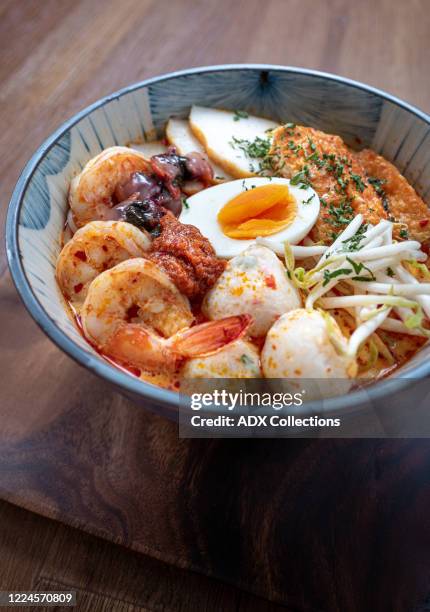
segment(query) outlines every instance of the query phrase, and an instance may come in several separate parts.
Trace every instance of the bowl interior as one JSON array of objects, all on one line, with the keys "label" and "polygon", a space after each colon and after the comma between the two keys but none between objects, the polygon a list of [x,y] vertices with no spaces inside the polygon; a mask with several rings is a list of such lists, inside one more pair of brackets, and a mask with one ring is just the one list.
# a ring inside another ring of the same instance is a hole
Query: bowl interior
[{"label": "bowl interior", "polygon": [[[66,312],[54,275],[56,259],[60,250],[59,239],[66,217],[68,186],[71,178],[81,170],[86,162],[107,147],[154,139],[161,135],[167,119],[172,115],[186,117],[192,104],[231,109],[240,109],[283,122],[291,121],[305,124],[340,135],[353,147],[369,146],[394,163],[425,200],[430,198],[430,135],[429,120],[424,114],[373,89],[327,75],[278,67],[254,66],[197,69],[151,80],[114,94],[85,110],[68,122],[41,147],[26,167],[13,197],[8,223],[8,252],[14,279],[31,313],[53,339],[79,361],[127,390],[166,403],[175,402],[175,394],[149,386],[109,365],[85,342]],[[428,346],[397,372],[396,376],[413,376],[425,373],[422,367],[430,356]]]}]

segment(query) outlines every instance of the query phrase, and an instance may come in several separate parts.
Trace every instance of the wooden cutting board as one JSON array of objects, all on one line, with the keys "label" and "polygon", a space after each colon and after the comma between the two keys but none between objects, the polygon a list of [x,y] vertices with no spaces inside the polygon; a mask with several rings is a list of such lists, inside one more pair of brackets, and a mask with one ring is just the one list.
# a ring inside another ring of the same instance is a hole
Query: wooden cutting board
[{"label": "wooden cutting board", "polygon": [[2,374],[0,417],[0,497],[181,567],[192,569],[224,580],[268,598],[298,606],[300,610],[403,610],[426,595],[430,554],[430,442],[425,440],[179,440],[177,426],[136,406],[67,358],[47,339],[26,314],[6,274],[1,281],[0,370]]}]

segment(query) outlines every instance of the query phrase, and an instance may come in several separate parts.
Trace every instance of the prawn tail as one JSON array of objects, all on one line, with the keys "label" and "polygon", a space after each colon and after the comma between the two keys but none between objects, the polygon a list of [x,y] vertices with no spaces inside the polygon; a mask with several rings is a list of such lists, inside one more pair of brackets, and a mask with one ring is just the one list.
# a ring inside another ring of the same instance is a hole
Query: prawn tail
[{"label": "prawn tail", "polygon": [[252,316],[248,314],[241,314],[243,315],[232,316],[219,320],[212,321],[199,325],[178,333],[170,339],[172,349],[184,357],[190,358],[206,356],[217,352],[243,336],[250,326],[253,320]]}]

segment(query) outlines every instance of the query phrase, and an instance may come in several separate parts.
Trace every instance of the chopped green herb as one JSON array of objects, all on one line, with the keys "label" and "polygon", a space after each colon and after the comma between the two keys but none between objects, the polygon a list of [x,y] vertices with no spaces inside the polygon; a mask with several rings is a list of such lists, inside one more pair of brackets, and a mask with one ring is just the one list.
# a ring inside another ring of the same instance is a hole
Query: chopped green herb
[{"label": "chopped green herb", "polygon": [[234,121],[238,121],[241,119],[247,119],[249,118],[249,114],[245,111],[235,110],[235,113],[233,119]]},{"label": "chopped green herb", "polygon": [[310,204],[313,199],[315,196],[315,194],[312,194],[307,200],[303,201],[304,206],[305,205]]},{"label": "chopped green herb", "polygon": [[386,183],[386,179],[379,179],[375,177],[368,177],[368,181],[374,188],[377,194],[381,196],[381,197],[385,196],[385,192],[382,186]]},{"label": "chopped green herb", "polygon": [[245,139],[240,139],[233,136],[232,143],[230,143],[233,148],[238,147],[245,152],[246,155],[251,158],[263,158],[267,156],[269,152],[271,144],[270,139],[265,139],[257,136],[253,142]]},{"label": "chopped green herb", "polygon": [[298,153],[301,149],[302,151],[302,146],[298,144],[295,144],[294,141],[290,140],[288,143],[288,148],[295,153]]},{"label": "chopped green herb", "polygon": [[[245,154],[248,157],[252,159],[260,159],[259,168],[257,166],[257,171],[261,172],[265,170],[271,170],[272,157],[269,153],[271,146],[271,140],[267,138],[256,137],[254,141],[250,142],[249,140],[237,138],[233,136],[230,146],[241,149]],[[256,169],[254,164],[250,164],[250,171],[255,173]]]},{"label": "chopped green herb", "polygon": [[342,178],[339,176],[337,179],[337,181],[342,191],[344,191],[345,190],[348,183],[348,181],[346,181]]},{"label": "chopped green herb", "polygon": [[330,216],[327,220],[331,225],[336,226],[348,225],[354,216],[354,211],[351,206],[350,201],[345,198],[336,208],[333,204],[330,204],[328,212]]},{"label": "chopped green herb", "polygon": [[306,184],[307,180],[306,176],[307,176],[306,172],[303,168],[303,170],[297,173],[291,178],[290,183],[291,185],[296,186],[300,184],[300,183],[305,184]]},{"label": "chopped green herb", "polygon": [[386,272],[386,273],[389,277],[393,277],[394,276],[394,272],[391,267],[387,267]]},{"label": "chopped green herb", "polygon": [[401,230],[400,228],[399,234],[400,238],[407,240],[409,237],[408,230],[406,228],[402,228]]},{"label": "chopped green herb", "polygon": [[247,355],[246,354],[242,354],[240,358],[241,362],[245,365],[251,365],[253,364],[253,360]]},{"label": "chopped green herb", "polygon": [[351,237],[347,239],[342,241],[343,246],[343,251],[351,252],[360,250],[362,247],[360,244],[361,242],[364,238],[365,237],[363,233],[357,233]]},{"label": "chopped green herb", "polygon": [[332,271],[328,270],[324,270],[324,276],[323,287],[324,287],[333,279],[339,276],[344,275],[348,275],[352,272],[350,268],[342,268]]},{"label": "chopped green herb", "polygon": [[315,163],[319,161],[318,153],[316,152],[313,153],[305,157],[306,161],[310,161],[315,162]]},{"label": "chopped green herb", "polygon": [[357,174],[351,173],[351,177],[355,184],[357,188],[361,192],[363,192],[365,190],[366,186],[361,177]]},{"label": "chopped green herb", "polygon": [[387,181],[384,179],[379,179],[375,177],[368,177],[368,181],[374,188],[376,193],[381,197],[383,209],[384,209],[388,216],[388,220],[395,223],[395,218],[391,214],[389,200],[384,189],[383,190],[383,186]]},{"label": "chopped green herb", "polygon": [[189,209],[189,204],[187,198],[182,198],[182,205],[183,205],[185,209]]},{"label": "chopped green herb", "polygon": [[361,262],[356,262],[351,259],[352,258],[346,257],[346,260],[350,263],[353,268],[356,275],[360,275],[360,271],[364,270],[368,272],[370,276],[366,277],[362,276],[352,278],[355,280],[362,280],[367,278],[367,280],[375,280],[375,277],[372,271]]},{"label": "chopped green herb", "polygon": [[333,169],[336,176],[339,177],[343,174],[344,169],[344,165],[337,162],[336,162]]},{"label": "chopped green herb", "polygon": [[[384,196],[382,199],[382,205],[384,209],[387,213],[390,213],[390,210],[388,198]],[[394,218],[390,217],[392,218],[389,219],[394,221]]]}]

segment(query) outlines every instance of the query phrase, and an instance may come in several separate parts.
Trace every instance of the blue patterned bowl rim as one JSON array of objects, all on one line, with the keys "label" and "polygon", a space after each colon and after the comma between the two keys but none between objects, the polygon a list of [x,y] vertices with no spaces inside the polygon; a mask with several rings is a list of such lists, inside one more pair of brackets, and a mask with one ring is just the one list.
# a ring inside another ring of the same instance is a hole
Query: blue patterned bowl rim
[{"label": "blue patterned bowl rim", "polygon": [[[18,225],[23,198],[28,184],[37,166],[58,139],[81,119],[107,103],[128,93],[150,85],[183,76],[234,70],[273,70],[321,78],[340,83],[374,94],[410,112],[430,125],[430,116],[421,110],[382,90],[345,77],[305,68],[266,64],[227,64],[198,67],[177,71],[150,78],[123,88],[100,99],[82,110],[63,123],[55,132],[44,141],[26,164],[17,182],[9,204],[6,226],[6,250],[9,267],[14,284],[24,304],[34,320],[55,344],[81,365],[125,391],[128,396],[137,395],[147,399],[154,404],[171,409],[179,405],[177,393],[148,384],[114,368],[100,358],[86,353],[58,327],[39,302],[27,278],[19,251],[18,234]],[[365,391],[361,390],[354,391],[345,396],[335,397],[324,403],[324,410],[331,413],[344,410],[347,405],[349,410],[358,408],[370,400],[377,401],[411,384],[413,380],[422,378],[430,374],[430,361],[417,364],[408,374],[408,378],[397,378],[394,386],[390,384],[389,379],[384,379]],[[303,405],[303,413],[312,412],[315,407],[311,403]]]}]

